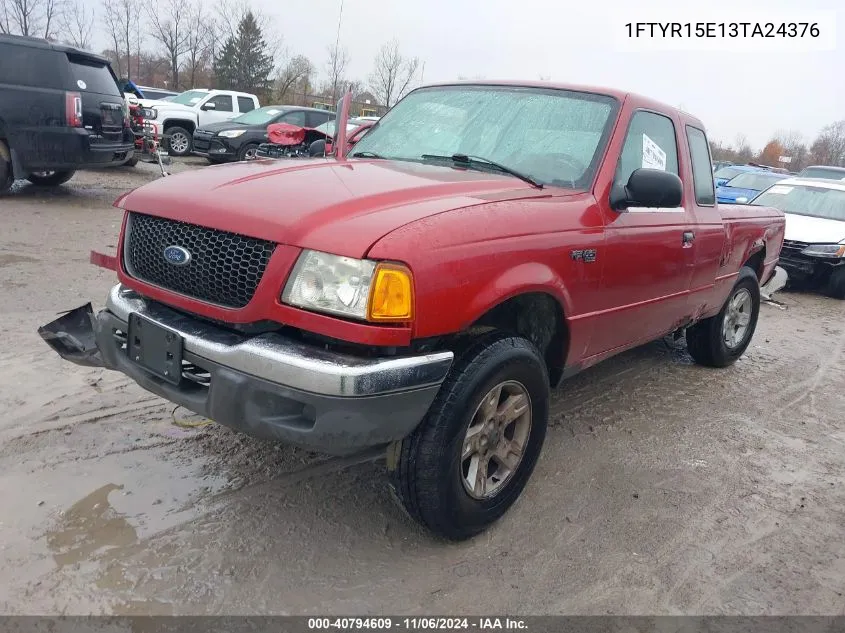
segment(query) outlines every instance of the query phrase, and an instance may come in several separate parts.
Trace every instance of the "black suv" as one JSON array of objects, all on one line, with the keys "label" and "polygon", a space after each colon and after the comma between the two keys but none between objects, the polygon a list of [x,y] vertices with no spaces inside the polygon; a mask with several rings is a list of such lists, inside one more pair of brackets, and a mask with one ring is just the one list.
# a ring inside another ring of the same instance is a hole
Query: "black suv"
[{"label": "black suv", "polygon": [[0,169],[0,192],[8,190],[15,179],[26,179],[36,185],[53,186],[68,181],[77,169],[122,165],[132,158],[134,151],[134,137],[129,124],[128,105],[108,61],[104,58],[85,51],[35,38],[0,34]]}]

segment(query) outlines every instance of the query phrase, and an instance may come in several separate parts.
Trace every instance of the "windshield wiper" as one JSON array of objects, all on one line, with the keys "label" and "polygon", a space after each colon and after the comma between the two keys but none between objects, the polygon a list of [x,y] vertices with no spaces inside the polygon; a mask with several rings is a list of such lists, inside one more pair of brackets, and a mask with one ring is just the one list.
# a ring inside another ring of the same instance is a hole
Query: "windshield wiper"
[{"label": "windshield wiper", "polygon": [[516,170],[486,158],[477,156],[456,153],[450,156],[443,155],[425,154],[420,157],[425,160],[431,159],[438,160],[450,160],[456,163],[469,166],[476,165],[484,165],[518,178],[526,182],[539,189],[543,189],[544,185],[533,178]]},{"label": "windshield wiper", "polygon": [[360,152],[355,152],[349,155],[352,157],[356,157],[367,158],[380,159],[384,157],[374,152],[366,151],[362,151]]}]

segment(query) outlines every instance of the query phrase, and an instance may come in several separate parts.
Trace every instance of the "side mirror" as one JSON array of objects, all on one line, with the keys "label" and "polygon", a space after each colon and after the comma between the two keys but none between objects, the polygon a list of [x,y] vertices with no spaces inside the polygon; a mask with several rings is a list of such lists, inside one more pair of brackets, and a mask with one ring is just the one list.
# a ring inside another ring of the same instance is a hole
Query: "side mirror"
[{"label": "side mirror", "polygon": [[201,107],[201,109],[206,111],[209,110],[215,110],[217,105],[213,102],[208,102]]},{"label": "side mirror", "polygon": [[651,207],[674,208],[681,206],[683,194],[683,184],[677,175],[661,170],[646,168],[640,168],[633,171],[624,187],[615,186],[611,193],[610,200],[611,208],[620,211],[632,206],[639,207]]}]

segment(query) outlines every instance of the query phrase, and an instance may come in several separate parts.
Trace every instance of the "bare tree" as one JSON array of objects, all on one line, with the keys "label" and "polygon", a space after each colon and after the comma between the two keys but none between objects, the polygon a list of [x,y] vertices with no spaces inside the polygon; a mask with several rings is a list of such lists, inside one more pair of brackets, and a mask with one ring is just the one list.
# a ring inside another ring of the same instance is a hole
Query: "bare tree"
[{"label": "bare tree", "polygon": [[280,101],[284,101],[288,99],[291,90],[304,79],[309,78],[314,72],[314,67],[311,61],[303,55],[296,55],[285,64],[280,73],[276,83],[277,94]]},{"label": "bare tree", "polygon": [[328,49],[329,58],[327,63],[328,85],[329,89],[328,92],[333,104],[336,104],[345,82],[345,77],[349,61],[349,55],[345,48],[338,46],[330,46]]},{"label": "bare tree", "polygon": [[845,119],[824,127],[810,148],[810,161],[814,164],[819,164],[841,166],[845,166]]},{"label": "bare tree", "polygon": [[[139,56],[141,43],[139,10],[134,0],[103,0],[103,19],[109,38],[113,44],[115,55],[115,60],[119,76],[131,79],[131,63],[133,45]],[[125,58],[125,67],[123,63]]]},{"label": "bare tree", "polygon": [[57,19],[62,9],[62,0],[0,0],[0,32],[47,39],[52,39],[55,34]]},{"label": "bare tree", "polygon": [[88,49],[91,44],[92,35],[96,13],[94,7],[88,7],[83,0],[68,0],[59,19],[59,25],[65,42],[82,49]]},{"label": "bare tree", "polygon": [[185,50],[187,71],[189,77],[188,88],[195,88],[199,74],[209,72],[211,66],[213,42],[213,29],[203,12],[203,5],[198,1],[193,6],[189,16],[188,25],[188,33]]},{"label": "bare tree", "polygon": [[754,156],[754,152],[749,143],[747,137],[741,133],[737,135],[735,142],[735,152],[737,161],[742,162],[750,162]]},{"label": "bare tree", "polygon": [[152,4],[148,12],[150,23],[150,35],[156,42],[162,46],[169,60],[172,85],[178,91],[181,58],[186,51],[189,34],[188,24],[193,7],[191,3],[184,0],[167,0],[165,8]]},{"label": "bare tree", "polygon": [[775,138],[782,147],[784,152],[784,156],[790,157],[791,161],[787,166],[793,170],[798,170],[806,166],[805,162],[807,157],[808,151],[801,133],[794,130],[788,130],[786,131],[778,131]]},{"label": "bare tree", "polygon": [[416,75],[420,63],[418,58],[406,58],[400,52],[398,40],[395,39],[382,46],[375,60],[374,70],[370,78],[370,85],[377,100],[388,109],[407,92]]}]

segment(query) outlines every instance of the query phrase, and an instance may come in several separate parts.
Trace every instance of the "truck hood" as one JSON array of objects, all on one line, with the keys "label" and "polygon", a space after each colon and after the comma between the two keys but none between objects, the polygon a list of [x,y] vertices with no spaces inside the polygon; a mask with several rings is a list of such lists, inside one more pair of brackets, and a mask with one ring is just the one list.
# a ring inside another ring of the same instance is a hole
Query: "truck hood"
[{"label": "truck hood", "polygon": [[845,221],[801,215],[789,213],[785,213],[786,222],[785,233],[785,239],[807,243],[823,243],[830,244],[845,241]]},{"label": "truck hood", "polygon": [[360,159],[340,162],[333,159],[276,160],[262,159],[205,168],[159,179],[143,186],[118,199],[115,205],[131,211],[160,216],[285,244],[353,257],[362,257],[378,239],[403,225],[450,210],[484,203],[528,197],[549,197],[554,190],[559,195],[567,190],[536,189],[519,179],[504,175],[408,162]]},{"label": "truck hood", "polygon": [[144,107],[154,108],[157,110],[162,111],[166,110],[169,112],[185,112],[195,116],[196,112],[193,108],[180,104],[162,100],[141,99],[137,102]]}]

